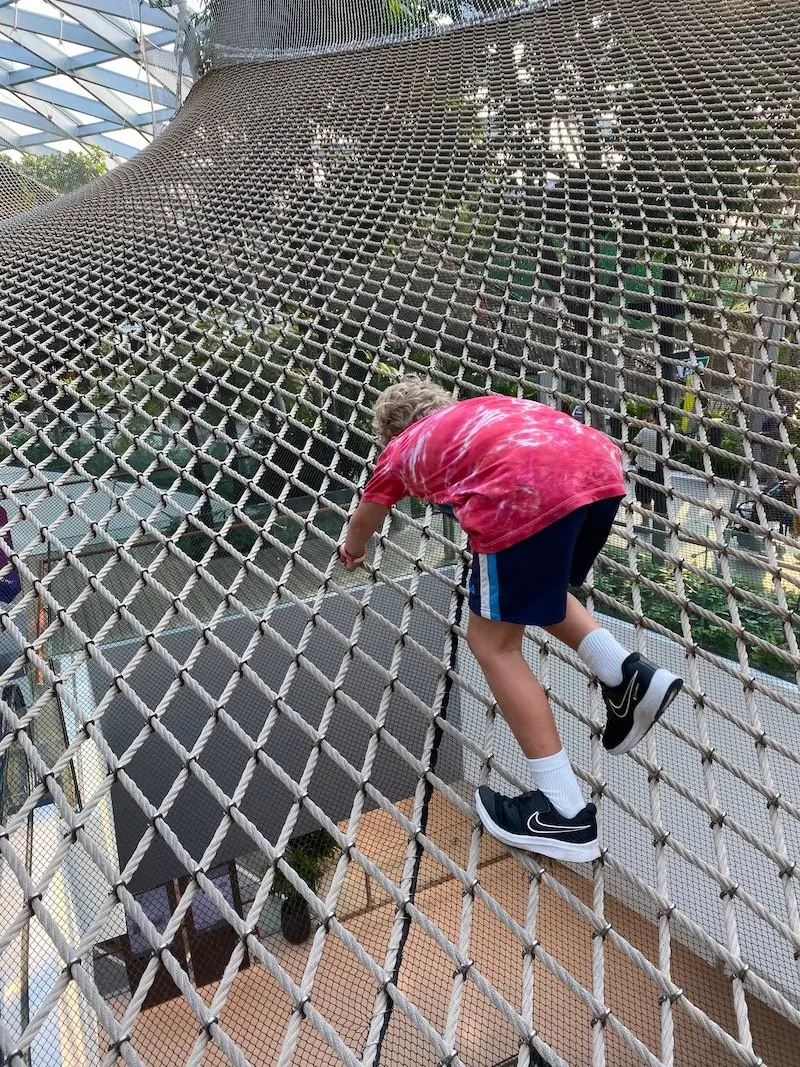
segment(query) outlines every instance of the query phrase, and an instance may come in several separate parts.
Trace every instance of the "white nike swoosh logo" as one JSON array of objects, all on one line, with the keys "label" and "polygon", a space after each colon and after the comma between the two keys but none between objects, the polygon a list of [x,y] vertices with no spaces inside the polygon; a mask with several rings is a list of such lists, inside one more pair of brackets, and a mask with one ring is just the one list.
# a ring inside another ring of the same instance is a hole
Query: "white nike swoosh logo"
[{"label": "white nike swoosh logo", "polygon": [[562,833],[570,833],[592,828],[590,823],[573,827],[546,823],[542,821],[539,812],[535,812],[528,820],[527,825],[530,832],[535,834],[539,833],[556,831]]},{"label": "white nike swoosh logo", "polygon": [[634,699],[634,687],[638,680],[638,671],[636,671],[630,680],[626,688],[621,701],[618,705],[609,700],[608,705],[617,717],[625,717],[629,713],[631,705]]}]

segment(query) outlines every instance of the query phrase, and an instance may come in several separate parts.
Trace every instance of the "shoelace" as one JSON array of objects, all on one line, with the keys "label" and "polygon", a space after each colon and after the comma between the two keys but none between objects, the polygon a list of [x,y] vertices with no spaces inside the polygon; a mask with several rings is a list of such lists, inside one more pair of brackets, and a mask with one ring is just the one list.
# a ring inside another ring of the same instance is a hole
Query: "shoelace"
[{"label": "shoelace", "polygon": [[518,796],[510,798],[505,798],[505,807],[510,810],[515,810],[520,807],[522,807],[529,803],[532,796],[535,791],[529,791]]}]

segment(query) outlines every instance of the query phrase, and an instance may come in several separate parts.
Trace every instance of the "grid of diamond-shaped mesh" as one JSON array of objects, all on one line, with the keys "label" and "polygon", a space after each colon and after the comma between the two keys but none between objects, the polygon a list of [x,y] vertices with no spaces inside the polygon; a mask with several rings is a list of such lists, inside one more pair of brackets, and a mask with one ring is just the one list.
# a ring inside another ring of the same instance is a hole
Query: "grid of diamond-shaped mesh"
[{"label": "grid of diamond-shaped mesh", "polygon": [[[798,1063],[800,1012],[798,625],[800,621],[798,219],[800,29],[792,3],[599,2],[442,7],[371,2],[326,4],[209,3],[188,28],[204,74],[168,130],[142,155],[77,194],[4,221],[0,233],[0,498],[12,542],[23,591],[0,612],[0,1051],[11,1065],[317,1064],[608,1067]],[[467,545],[452,521],[411,500],[394,511],[361,574],[347,575],[335,562],[344,524],[376,453],[369,416],[378,391],[407,371],[430,375],[461,398],[492,390],[564,407],[617,438],[631,459],[630,492],[583,596],[619,638],[684,676],[687,687],[667,717],[629,758],[609,760],[600,744],[601,696],[574,655],[536,630],[525,649],[551,697],[565,745],[600,809],[604,859],[581,869],[507,854],[477,827],[471,790],[486,780],[509,792],[529,787],[525,765],[464,642]],[[650,407],[658,410],[658,456],[635,442]]]},{"label": "grid of diamond-shaped mesh", "polygon": [[54,199],[56,195],[52,190],[26,175],[10,164],[0,159],[0,219],[5,219],[15,214],[47,203]]}]

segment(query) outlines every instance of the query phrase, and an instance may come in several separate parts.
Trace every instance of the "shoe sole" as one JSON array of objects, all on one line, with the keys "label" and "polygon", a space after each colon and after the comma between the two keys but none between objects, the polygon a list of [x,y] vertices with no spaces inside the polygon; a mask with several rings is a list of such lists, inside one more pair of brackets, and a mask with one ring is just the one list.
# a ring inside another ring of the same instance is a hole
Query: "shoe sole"
[{"label": "shoe sole", "polygon": [[558,839],[511,834],[495,823],[489,815],[476,791],[474,799],[480,820],[485,829],[495,838],[508,846],[563,861],[582,862],[590,862],[598,858],[601,852],[597,838],[589,842],[571,844]]},{"label": "shoe sole", "polygon": [[660,668],[654,675],[645,697],[636,708],[632,728],[620,744],[615,747],[606,749],[610,755],[623,755],[635,747],[656,723],[676,698],[683,687],[683,680]]}]

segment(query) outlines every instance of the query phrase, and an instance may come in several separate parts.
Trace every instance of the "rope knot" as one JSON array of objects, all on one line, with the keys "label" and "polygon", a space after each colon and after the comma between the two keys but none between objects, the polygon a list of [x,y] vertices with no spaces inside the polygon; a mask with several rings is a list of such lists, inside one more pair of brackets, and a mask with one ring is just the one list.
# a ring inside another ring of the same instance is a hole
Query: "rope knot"
[{"label": "rope knot", "polygon": [[594,938],[598,938],[604,941],[609,933],[613,930],[613,924],[610,922],[606,922],[603,926],[593,931],[592,936]]},{"label": "rope knot", "polygon": [[662,994],[659,997],[659,1003],[663,1004],[668,1002],[674,1004],[684,996],[684,992],[682,988],[678,987],[678,988]]}]

